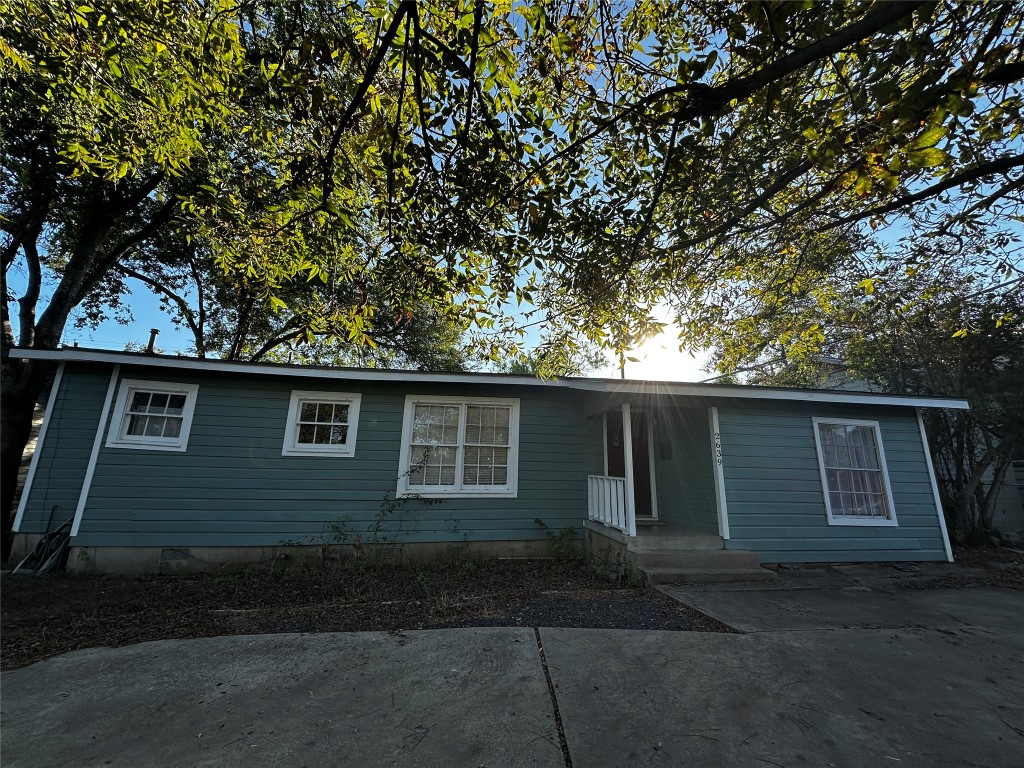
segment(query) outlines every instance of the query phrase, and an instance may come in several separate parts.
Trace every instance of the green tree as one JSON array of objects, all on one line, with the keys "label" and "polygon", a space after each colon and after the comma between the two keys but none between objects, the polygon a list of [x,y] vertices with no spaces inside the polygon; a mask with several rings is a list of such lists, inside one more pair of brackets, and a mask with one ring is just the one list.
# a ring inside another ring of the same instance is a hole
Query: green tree
[{"label": "green tree", "polygon": [[[823,387],[870,386],[873,390],[920,396],[960,396],[970,401],[970,411],[925,410],[924,417],[943,503],[953,537],[962,543],[981,543],[991,532],[993,503],[1009,463],[1024,444],[1024,284],[1009,266],[1002,275],[963,268],[998,247],[988,239],[948,240],[913,245],[910,253],[888,260],[873,259],[856,273],[834,274],[817,282],[781,312],[777,306],[761,306],[759,311],[737,313],[718,336],[719,358],[734,367],[748,368],[747,381],[767,385]],[[850,283],[861,287],[850,292]]]},{"label": "green tree", "polygon": [[606,365],[607,360],[602,349],[594,343],[584,339],[569,339],[562,337],[544,339],[535,347],[512,359],[506,361],[501,367],[503,373],[548,377],[561,376],[584,376]]}]

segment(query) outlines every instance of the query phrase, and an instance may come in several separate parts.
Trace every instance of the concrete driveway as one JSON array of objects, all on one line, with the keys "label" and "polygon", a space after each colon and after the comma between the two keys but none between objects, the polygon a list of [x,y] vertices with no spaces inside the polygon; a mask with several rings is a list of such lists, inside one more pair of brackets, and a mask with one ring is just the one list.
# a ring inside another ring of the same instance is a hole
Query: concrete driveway
[{"label": "concrete driveway", "polygon": [[669,593],[743,630],[744,634],[609,630],[489,628],[412,632],[250,636],[145,643],[125,648],[78,651],[2,676],[2,766],[414,766],[716,766],[1021,766],[1024,752],[1024,593],[991,588],[913,591],[870,566],[863,571],[791,571],[767,587],[667,588]]}]

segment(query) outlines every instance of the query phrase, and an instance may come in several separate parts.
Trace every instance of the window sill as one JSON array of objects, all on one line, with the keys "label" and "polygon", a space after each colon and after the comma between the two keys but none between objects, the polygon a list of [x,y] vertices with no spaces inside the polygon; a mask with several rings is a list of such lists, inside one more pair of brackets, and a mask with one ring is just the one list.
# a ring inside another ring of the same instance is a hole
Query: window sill
[{"label": "window sill", "polygon": [[894,519],[880,519],[847,517],[830,517],[828,521],[829,525],[838,526],[882,527],[898,527],[898,522]]},{"label": "window sill", "polygon": [[153,451],[185,452],[187,449],[187,442],[171,444],[167,443],[156,443],[137,441],[121,440],[108,440],[106,444],[107,448],[138,450]]},{"label": "window sill", "polygon": [[289,457],[310,457],[333,458],[353,458],[355,454],[355,449],[335,450],[318,450],[302,448],[286,449],[282,450],[282,456]]},{"label": "window sill", "polygon": [[398,498],[413,499],[417,498],[432,499],[462,499],[469,498],[473,499],[494,498],[512,499],[517,498],[517,491],[495,491],[491,492],[473,491],[420,491],[407,489],[398,492]]}]

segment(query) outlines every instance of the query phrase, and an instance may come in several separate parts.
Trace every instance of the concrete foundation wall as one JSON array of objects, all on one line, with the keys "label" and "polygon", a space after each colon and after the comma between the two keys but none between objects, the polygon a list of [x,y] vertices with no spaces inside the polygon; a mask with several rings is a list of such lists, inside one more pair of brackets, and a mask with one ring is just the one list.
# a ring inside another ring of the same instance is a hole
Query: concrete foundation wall
[{"label": "concrete foundation wall", "polygon": [[12,546],[8,562],[12,568],[18,564],[22,559],[32,552],[39,540],[42,538],[43,534],[16,534],[13,539]]},{"label": "concrete foundation wall", "polygon": [[631,562],[625,538],[616,532],[587,520],[585,524],[584,553],[587,560],[592,566],[616,578],[628,577],[634,572],[634,567]]},{"label": "concrete foundation wall", "polygon": [[67,567],[70,572],[124,574],[217,571],[276,561],[283,567],[324,558],[351,559],[357,557],[380,557],[419,562],[429,562],[446,558],[467,556],[501,559],[544,559],[552,557],[552,549],[548,541],[496,541],[456,543],[443,542],[363,545],[358,548],[352,545],[295,545],[264,547],[184,547],[180,548],[75,546],[71,548]]}]

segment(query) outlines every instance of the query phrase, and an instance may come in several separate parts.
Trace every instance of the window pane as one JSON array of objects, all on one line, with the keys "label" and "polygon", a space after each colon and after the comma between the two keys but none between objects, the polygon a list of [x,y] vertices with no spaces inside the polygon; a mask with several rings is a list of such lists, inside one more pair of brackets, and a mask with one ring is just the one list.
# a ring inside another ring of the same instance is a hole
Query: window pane
[{"label": "window pane", "polygon": [[166,424],[163,436],[167,438],[176,438],[180,436],[182,423],[182,419],[178,418],[168,417],[166,420]]},{"label": "window pane", "polygon": [[412,442],[420,444],[425,443],[428,435],[429,419],[429,408],[417,405],[414,409],[413,416]]},{"label": "window pane", "polygon": [[337,403],[334,408],[333,420],[335,424],[347,424],[349,415],[349,404]]},{"label": "window pane", "polygon": [[168,402],[167,411],[169,414],[178,415],[182,414],[184,410],[186,399],[186,397],[182,395],[171,395]]},{"label": "window pane", "polygon": [[506,446],[509,444],[509,439],[510,431],[507,423],[505,426],[497,425],[495,429],[495,435],[494,444]]},{"label": "window pane", "polygon": [[862,472],[864,479],[865,490],[877,494],[883,493],[883,486],[881,472],[869,471]]},{"label": "window pane", "polygon": [[465,438],[466,444],[475,444],[481,442],[481,408],[478,406],[467,406]]},{"label": "window pane", "polygon": [[459,406],[418,405],[414,408],[413,431],[413,444],[456,445],[458,440]]},{"label": "window pane", "polygon": [[468,485],[473,485],[478,484],[479,480],[478,479],[479,474],[477,466],[467,464],[464,468],[464,473],[463,482]]},{"label": "window pane", "polygon": [[436,406],[431,406],[429,409],[428,433],[426,442],[433,444],[440,444],[444,442],[444,417],[443,408]]},{"label": "window pane", "polygon": [[876,516],[883,517],[887,516],[885,505],[885,497],[881,494],[873,494],[871,497],[871,514]]},{"label": "window pane", "polygon": [[300,407],[299,421],[310,422],[316,421],[317,405],[315,402],[308,402],[302,401]]},{"label": "window pane", "polygon": [[298,432],[298,443],[313,444],[315,439],[315,427],[312,425],[300,425]]},{"label": "window pane", "polygon": [[875,438],[874,429],[863,427],[859,431],[860,443],[861,447],[860,454],[860,467],[872,469],[879,469],[877,449]]},{"label": "window pane", "polygon": [[163,434],[163,430],[166,419],[164,417],[150,416],[147,423],[145,434],[148,437],[161,437]]},{"label": "window pane", "polygon": [[423,479],[418,480],[416,484],[421,485],[455,485],[455,464],[457,448],[450,447],[414,446],[410,471],[410,478],[415,474]]},{"label": "window pane", "polygon": [[347,426],[343,425],[334,425],[330,427],[330,443],[333,445],[345,445],[347,438]]},{"label": "window pane", "polygon": [[128,435],[139,436],[145,435],[148,417],[144,416],[136,416],[134,415],[130,417],[127,433]]},{"label": "window pane", "polygon": [[493,445],[495,437],[495,426],[496,416],[495,418],[496,409],[492,407],[482,409],[481,418],[481,442]]},{"label": "window pane", "polygon": [[169,395],[165,393],[153,393],[151,397],[149,408],[149,412],[161,414],[165,412],[169,397]]},{"label": "window pane", "polygon": [[458,442],[458,435],[460,412],[459,406],[446,406],[443,410],[443,421],[444,429],[442,442],[446,445],[456,445]]},{"label": "window pane", "polygon": [[130,410],[136,412],[144,411],[148,405],[150,396],[150,392],[138,391],[133,392]]}]

